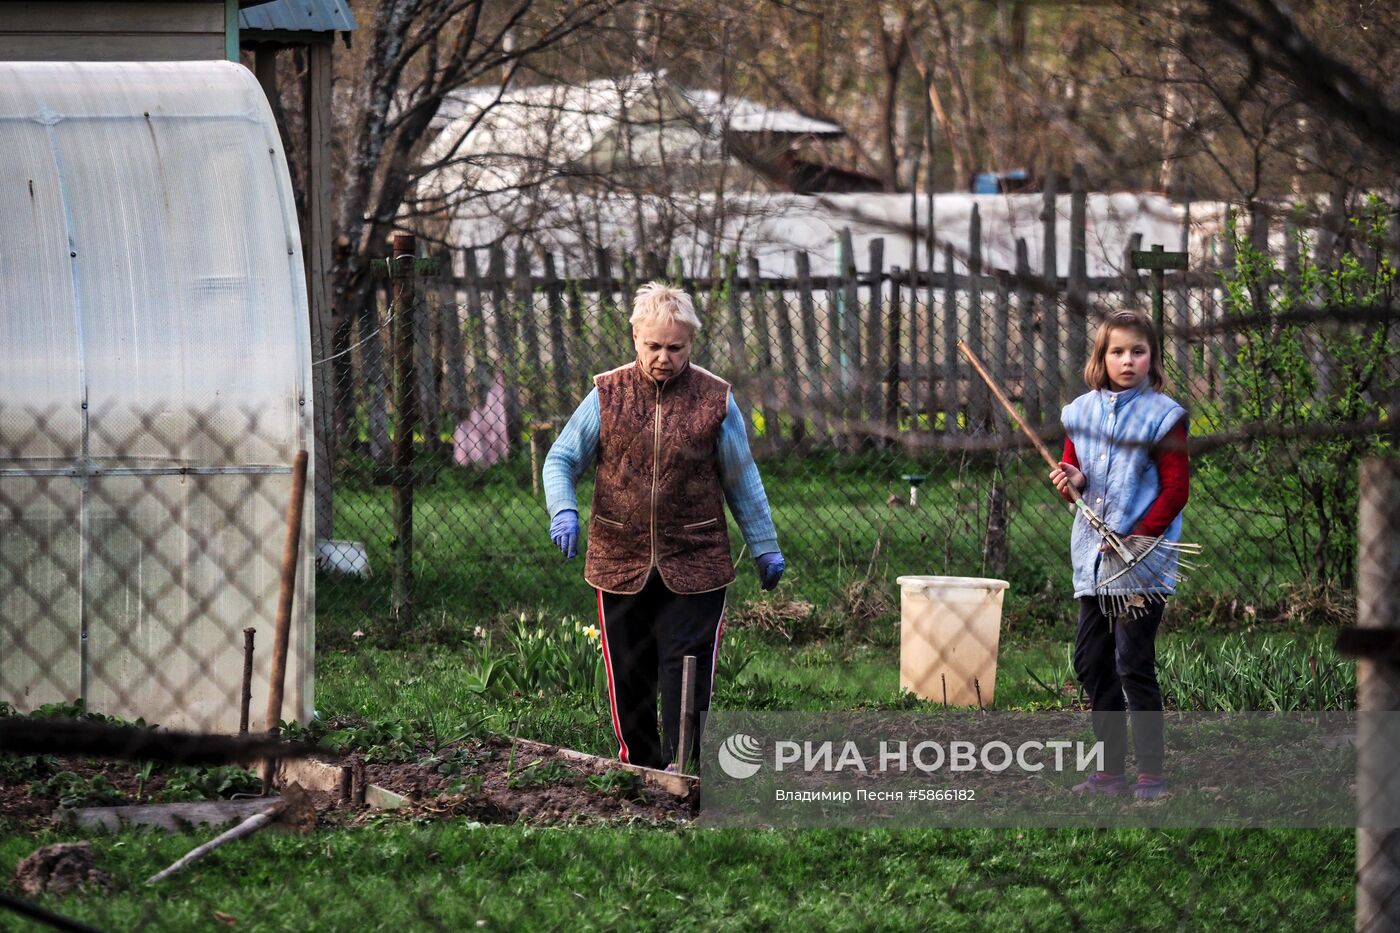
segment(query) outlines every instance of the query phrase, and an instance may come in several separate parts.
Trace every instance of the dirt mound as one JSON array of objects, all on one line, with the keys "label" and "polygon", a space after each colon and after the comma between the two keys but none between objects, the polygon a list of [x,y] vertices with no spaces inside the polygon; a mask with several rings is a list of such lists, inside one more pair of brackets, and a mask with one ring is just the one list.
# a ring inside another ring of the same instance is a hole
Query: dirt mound
[{"label": "dirt mound", "polygon": [[85,842],[54,844],[40,848],[25,858],[17,865],[13,880],[14,885],[26,895],[34,896],[44,893],[64,894],[85,886],[92,885],[105,890],[111,886],[110,876],[96,868],[92,846]]}]

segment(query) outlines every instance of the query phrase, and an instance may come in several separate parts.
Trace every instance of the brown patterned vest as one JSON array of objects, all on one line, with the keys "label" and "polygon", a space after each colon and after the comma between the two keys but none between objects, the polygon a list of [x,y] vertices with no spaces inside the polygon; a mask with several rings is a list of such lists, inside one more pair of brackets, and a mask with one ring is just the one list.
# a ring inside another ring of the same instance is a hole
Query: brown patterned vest
[{"label": "brown patterned vest", "polygon": [[608,593],[631,594],[641,591],[654,565],[667,588],[676,594],[710,592],[728,585],[735,578],[725,517],[717,454],[720,429],[727,412],[729,383],[692,364],[664,384],[655,383],[635,362],[595,377],[601,417],[596,476],[585,564],[585,580]]}]

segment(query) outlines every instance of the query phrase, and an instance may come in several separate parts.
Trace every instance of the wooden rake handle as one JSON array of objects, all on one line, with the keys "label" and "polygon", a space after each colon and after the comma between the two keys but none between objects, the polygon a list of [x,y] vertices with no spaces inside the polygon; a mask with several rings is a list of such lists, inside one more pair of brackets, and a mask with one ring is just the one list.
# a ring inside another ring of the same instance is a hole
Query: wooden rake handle
[{"label": "wooden rake handle", "polygon": [[[1001,389],[988,373],[979,359],[961,339],[958,343],[958,348],[990,390],[1005,410],[1030,440],[1044,460],[1053,469],[1057,469],[1059,464],[1039,437],[1026,422]],[[1077,493],[1071,485],[1071,491]]]},{"label": "wooden rake handle", "polygon": [[[981,362],[966,344],[960,340],[958,344],[959,350],[986,384],[1009,415],[1020,427],[1052,470],[1059,468],[1059,464],[1039,437],[1025,421],[1000,388],[987,372]],[[1069,483],[1067,487],[1075,508],[1082,512],[1091,525],[1117,554],[1126,561],[1132,562],[1132,555],[1127,551],[1120,538],[1097,514],[1084,500],[1073,484]]]}]

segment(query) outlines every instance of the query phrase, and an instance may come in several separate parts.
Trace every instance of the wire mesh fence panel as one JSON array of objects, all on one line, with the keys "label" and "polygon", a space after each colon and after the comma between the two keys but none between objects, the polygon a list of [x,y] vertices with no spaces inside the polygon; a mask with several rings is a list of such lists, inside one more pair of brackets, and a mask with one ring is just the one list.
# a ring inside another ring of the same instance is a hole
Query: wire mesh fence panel
[{"label": "wire mesh fence panel", "polygon": [[[923,928],[934,911],[955,927],[1041,913],[1083,925],[1120,919],[1123,891],[1135,893],[1142,927],[1381,924],[1394,887],[1392,816],[1366,807],[1387,794],[1389,722],[1358,717],[1394,708],[1391,644],[1395,530],[1380,513],[1395,497],[1362,470],[1392,452],[1398,359],[1389,263],[1322,270],[1296,258],[1297,285],[1242,246],[1235,266],[1166,277],[1162,393],[1179,403],[1190,438],[1190,495],[1178,536],[1202,546],[1201,566],[1173,587],[1150,664],[1166,731],[1166,785],[1155,785],[1133,658],[1157,602],[1117,614],[1093,661],[1080,631],[1098,596],[1074,600],[1073,514],[1017,419],[1062,457],[1064,407],[1089,390],[1075,363],[1095,360],[1098,322],[1125,304],[1152,305],[1122,280],[1071,283],[1032,272],[1025,243],[1010,270],[977,256],[942,256],[934,272],[881,268],[878,248],[823,277],[798,255],[794,277],[771,276],[742,256],[713,276],[680,277],[702,323],[693,360],[731,385],[789,569],[775,592],[762,591],[746,528],[726,517],[736,579],[716,609],[698,709],[758,713],[838,715],[842,739],[884,741],[869,714],[910,714],[976,738],[1104,741],[1110,712],[1131,723],[1123,765],[1101,758],[1102,787],[1082,771],[920,770],[918,755],[856,748],[874,764],[909,761],[922,809],[809,810],[788,829],[660,832],[695,820],[697,778],[619,761],[618,645],[610,646],[606,601],[551,542],[543,463],[601,374],[634,361],[629,301],[644,277],[631,257],[600,257],[591,276],[517,249],[460,250],[433,264],[395,256],[381,297],[332,342],[330,461],[329,515],[304,522],[298,620],[291,628],[282,732],[322,751],[272,775],[283,796],[261,800],[263,759],[304,753],[283,744],[222,746],[250,704],[255,733],[267,709],[292,486],[290,401],[246,411],[152,405],[0,409],[6,457],[1,464],[0,864],[20,869],[5,917],[52,911],[100,926],[405,924],[410,928],[630,923],[632,910],[668,923],[782,925],[793,889],[814,892],[803,908],[857,926]],[[846,752],[743,742],[755,733],[715,735],[663,685],[657,728],[680,769],[692,767],[667,731],[679,718],[700,735],[707,802],[719,768],[755,768],[754,788]],[[220,829],[132,839],[133,808],[198,806],[224,827],[257,817],[316,835],[257,834],[152,889],[142,882]],[[1099,452],[1161,469],[1156,441],[1124,440],[1107,422],[1070,431],[1085,474]],[[1279,714],[1258,745],[1221,737],[1224,724],[1170,717],[1263,709]],[[1084,501],[1114,519],[1102,542],[1143,537],[1089,486]],[[41,827],[48,843],[91,839],[88,853],[50,852],[21,868]],[[293,778],[312,789],[313,816],[293,817],[285,797]],[[871,830],[834,838],[798,829],[857,817]],[[1030,799],[1040,821],[1008,829],[1008,806]],[[657,666],[665,648],[643,637],[632,667]],[[73,890],[52,887],[48,860],[69,865]],[[595,479],[585,471],[576,492],[587,520]],[[192,728],[193,736],[138,728],[134,720]],[[1319,727],[1305,716],[1319,710],[1353,717]]]},{"label": "wire mesh fence panel", "polygon": [[[1088,389],[1068,361],[1087,359],[1098,323],[1111,309],[1151,300],[1108,279],[1085,284],[1085,320],[1074,323],[1062,281],[984,267],[980,256],[950,256],[943,270],[914,279],[905,270],[865,269],[814,280],[800,255],[796,279],[765,278],[754,261],[714,278],[683,278],[702,322],[694,357],[732,384],[792,568],[792,588],[813,604],[828,604],[861,579],[891,584],[899,572],[1014,573],[1009,606],[1014,617],[1040,592],[1059,586],[1065,509],[1024,442],[956,349],[965,340],[1034,428],[1059,444],[1061,407]],[[1321,293],[1323,272],[1313,268],[1312,294],[1276,279],[1267,257],[1250,253],[1248,263],[1167,280],[1160,389],[1185,407],[1195,458],[1188,536],[1230,559],[1208,561],[1182,597],[1201,609],[1276,614],[1299,592],[1350,586],[1355,463],[1380,444],[1377,423],[1394,392],[1393,337],[1363,322],[1322,327],[1286,315]],[[555,260],[517,251],[510,269],[500,248],[485,263],[471,252],[412,309],[420,384],[413,481],[431,542],[414,553],[427,603],[440,613],[536,607],[587,612],[575,569],[551,555],[539,476],[542,458],[591,386],[591,377],[634,358],[626,291],[637,279],[558,278]],[[395,416],[363,336],[351,386],[336,397],[363,401],[334,420],[347,428],[335,440],[335,537],[369,555],[367,579],[324,578],[331,628],[375,626],[393,538],[384,522],[393,488],[383,472]],[[1388,289],[1383,272],[1325,286],[1367,299]],[[1334,428],[1348,432],[1327,450],[1301,439]]]}]

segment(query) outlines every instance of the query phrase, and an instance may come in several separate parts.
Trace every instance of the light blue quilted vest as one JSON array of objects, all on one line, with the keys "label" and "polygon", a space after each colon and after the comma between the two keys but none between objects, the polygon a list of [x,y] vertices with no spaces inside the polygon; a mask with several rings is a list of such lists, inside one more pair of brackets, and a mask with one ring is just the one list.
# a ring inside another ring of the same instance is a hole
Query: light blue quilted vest
[{"label": "light blue quilted vest", "polygon": [[[1144,385],[1119,393],[1103,389],[1087,392],[1062,409],[1061,422],[1074,445],[1081,469],[1089,480],[1083,494],[1087,503],[1113,530],[1126,535],[1144,516],[1160,492],[1158,472],[1150,452],[1182,419],[1186,412],[1178,403]],[[1081,514],[1077,513],[1070,536],[1075,597],[1098,595],[1095,586],[1100,563],[1102,540]],[[1127,577],[1106,591],[1117,595],[1138,592],[1174,593],[1177,577],[1177,556],[1172,549],[1159,549],[1147,558],[1153,571],[1166,585],[1135,585]],[[1181,515],[1176,517],[1163,536],[1168,541],[1180,541]]]}]

